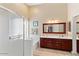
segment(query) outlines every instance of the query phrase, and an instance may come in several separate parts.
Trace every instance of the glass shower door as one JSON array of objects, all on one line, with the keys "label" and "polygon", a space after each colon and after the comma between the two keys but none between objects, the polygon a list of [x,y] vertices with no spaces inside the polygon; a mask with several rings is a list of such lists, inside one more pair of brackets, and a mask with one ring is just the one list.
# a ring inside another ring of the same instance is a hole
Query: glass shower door
[{"label": "glass shower door", "polygon": [[23,48],[24,50],[23,46],[24,47],[23,34],[23,19],[18,17],[13,18],[15,19],[10,19],[9,22],[9,36],[10,44],[10,48],[11,52],[10,50],[10,55],[17,56],[22,56],[24,51]]}]

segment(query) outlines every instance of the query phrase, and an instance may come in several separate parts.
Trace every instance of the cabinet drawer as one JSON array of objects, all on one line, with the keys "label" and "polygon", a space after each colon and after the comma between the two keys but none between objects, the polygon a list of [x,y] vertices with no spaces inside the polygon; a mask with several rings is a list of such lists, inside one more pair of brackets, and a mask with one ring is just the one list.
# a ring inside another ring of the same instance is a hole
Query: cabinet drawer
[{"label": "cabinet drawer", "polygon": [[53,47],[52,43],[47,43],[46,47],[48,48],[52,48]]},{"label": "cabinet drawer", "polygon": [[54,41],[50,40],[46,40],[47,43],[52,43]]},{"label": "cabinet drawer", "polygon": [[61,49],[61,44],[55,44],[55,48],[57,49]]}]

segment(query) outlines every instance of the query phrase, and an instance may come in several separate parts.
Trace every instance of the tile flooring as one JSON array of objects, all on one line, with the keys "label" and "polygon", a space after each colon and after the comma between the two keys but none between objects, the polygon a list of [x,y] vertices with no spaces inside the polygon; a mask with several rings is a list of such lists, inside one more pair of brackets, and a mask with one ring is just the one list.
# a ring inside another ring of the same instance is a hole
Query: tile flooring
[{"label": "tile flooring", "polygon": [[44,48],[39,48],[34,51],[33,52],[33,56],[79,56],[79,54],[77,54],[75,55],[69,52],[65,51],[57,50]]}]

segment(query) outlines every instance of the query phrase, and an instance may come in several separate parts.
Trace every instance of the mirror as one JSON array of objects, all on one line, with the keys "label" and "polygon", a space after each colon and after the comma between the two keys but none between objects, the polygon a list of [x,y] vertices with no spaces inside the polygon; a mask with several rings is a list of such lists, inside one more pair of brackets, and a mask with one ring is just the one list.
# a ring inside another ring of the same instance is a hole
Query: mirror
[{"label": "mirror", "polygon": [[[79,22],[77,22],[76,27],[77,34],[79,34]],[[71,23],[69,21],[69,32],[71,32]]]},{"label": "mirror", "polygon": [[76,26],[77,32],[78,35],[79,33],[79,22],[77,22],[77,28]]},{"label": "mirror", "polygon": [[66,23],[44,23],[43,26],[43,33],[47,33],[58,34],[65,34],[66,32]]}]

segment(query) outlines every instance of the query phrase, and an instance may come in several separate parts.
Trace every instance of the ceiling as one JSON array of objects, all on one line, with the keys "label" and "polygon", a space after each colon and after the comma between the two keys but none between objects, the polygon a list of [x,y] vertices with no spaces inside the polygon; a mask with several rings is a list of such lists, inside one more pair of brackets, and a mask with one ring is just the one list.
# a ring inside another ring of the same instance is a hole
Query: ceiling
[{"label": "ceiling", "polygon": [[43,3],[25,3],[30,6],[36,5],[39,5]]}]

